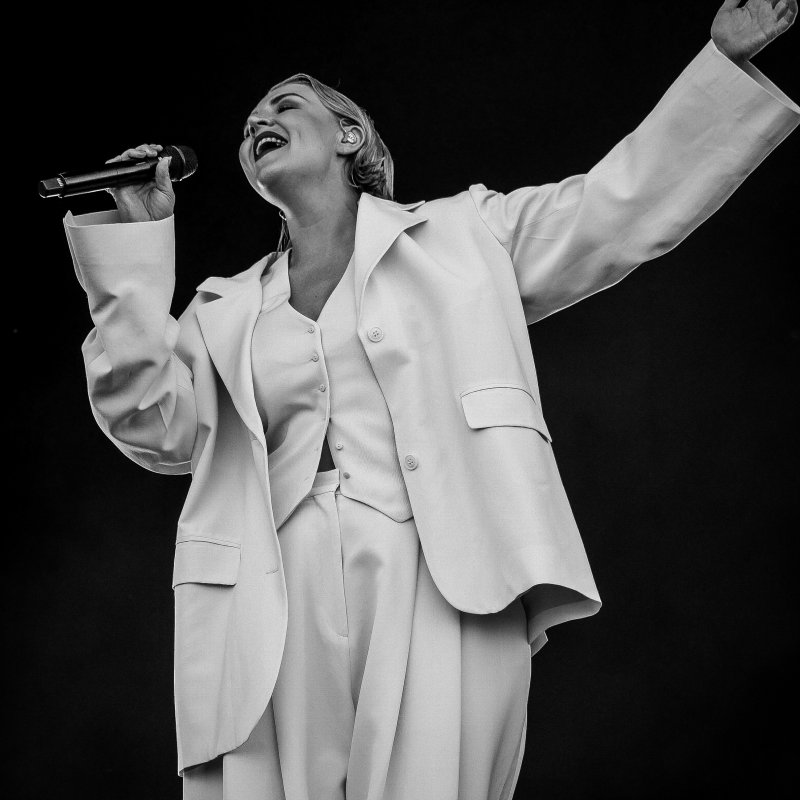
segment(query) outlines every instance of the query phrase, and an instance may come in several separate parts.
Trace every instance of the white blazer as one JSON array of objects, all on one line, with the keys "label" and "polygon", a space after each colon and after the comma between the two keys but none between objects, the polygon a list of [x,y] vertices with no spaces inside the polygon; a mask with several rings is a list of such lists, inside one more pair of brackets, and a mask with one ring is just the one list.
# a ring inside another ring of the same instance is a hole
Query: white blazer
[{"label": "white blazer", "polygon": [[[388,404],[397,452],[426,560],[438,589],[453,606],[465,612],[492,614],[522,595],[532,653],[545,642],[547,626],[597,612],[601,601],[559,476],[542,410],[527,326],[619,281],[639,264],[670,250],[722,204],[751,170],[798,124],[800,109],[753,67],[738,68],[708,43],[643,122],[590,171],[555,184],[522,188],[504,195],[478,184],[453,197],[404,205],[362,194],[358,208],[354,260],[358,334]],[[87,295],[95,327],[83,345],[90,400],[99,425],[125,454],[151,471],[194,476],[178,526],[174,573],[176,607],[175,690],[180,771],[242,745],[266,708],[280,667],[286,627],[287,597],[268,480],[266,444],[254,397],[249,344],[261,302],[260,275],[277,255],[273,253],[233,278],[209,278],[178,321],[168,314],[174,286],[173,220],[116,225],[116,211],[64,219],[76,270]]]}]

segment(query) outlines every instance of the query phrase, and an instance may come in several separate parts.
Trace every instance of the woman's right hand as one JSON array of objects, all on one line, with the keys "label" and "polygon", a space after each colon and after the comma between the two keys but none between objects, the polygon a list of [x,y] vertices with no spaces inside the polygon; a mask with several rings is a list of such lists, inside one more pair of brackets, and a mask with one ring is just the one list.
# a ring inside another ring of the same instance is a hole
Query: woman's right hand
[{"label": "woman's right hand", "polygon": [[[161,220],[173,215],[175,196],[169,172],[170,157],[160,158],[156,168],[154,180],[146,182],[127,185],[107,190],[114,198],[122,222],[136,222]],[[106,162],[111,163],[118,161],[137,160],[148,157],[156,157],[162,149],[162,145],[144,144],[136,148],[131,148]]]}]

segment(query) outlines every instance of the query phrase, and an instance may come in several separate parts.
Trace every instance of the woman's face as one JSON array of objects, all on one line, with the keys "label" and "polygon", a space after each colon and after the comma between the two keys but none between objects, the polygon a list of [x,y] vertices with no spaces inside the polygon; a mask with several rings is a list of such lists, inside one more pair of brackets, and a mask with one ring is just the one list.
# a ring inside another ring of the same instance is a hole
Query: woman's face
[{"label": "woman's face", "polygon": [[257,192],[270,202],[277,205],[286,194],[281,187],[296,187],[305,183],[310,186],[318,186],[330,178],[341,175],[341,156],[352,152],[352,146],[341,142],[345,134],[336,116],[323,105],[311,87],[301,83],[289,83],[272,89],[258,104],[248,117],[239,151],[240,162],[249,182]]}]

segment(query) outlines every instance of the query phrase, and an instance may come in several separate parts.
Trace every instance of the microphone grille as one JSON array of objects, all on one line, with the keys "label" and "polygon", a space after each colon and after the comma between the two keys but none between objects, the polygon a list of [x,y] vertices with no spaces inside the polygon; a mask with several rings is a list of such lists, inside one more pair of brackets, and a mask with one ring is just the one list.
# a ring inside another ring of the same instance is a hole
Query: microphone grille
[{"label": "microphone grille", "polygon": [[172,156],[172,160],[170,164],[170,177],[172,181],[180,181],[192,175],[196,171],[198,164],[197,156],[192,148],[184,145],[168,145],[163,147],[161,156]]}]

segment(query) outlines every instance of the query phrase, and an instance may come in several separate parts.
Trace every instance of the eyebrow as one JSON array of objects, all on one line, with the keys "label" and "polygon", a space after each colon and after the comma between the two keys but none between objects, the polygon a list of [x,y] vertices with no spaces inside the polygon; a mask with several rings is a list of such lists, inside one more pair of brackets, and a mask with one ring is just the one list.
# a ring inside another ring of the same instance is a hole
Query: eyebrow
[{"label": "eyebrow", "polygon": [[306,98],[299,94],[294,92],[288,92],[275,96],[270,102],[269,100],[269,105],[272,105],[273,107],[281,101],[286,98],[292,96],[296,97],[306,102],[309,102]]},{"label": "eyebrow", "polygon": [[270,101],[272,105],[273,105],[285,98],[289,96],[294,96],[306,101],[305,97],[295,92],[288,92],[277,96]]}]

